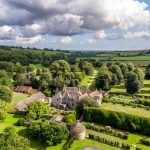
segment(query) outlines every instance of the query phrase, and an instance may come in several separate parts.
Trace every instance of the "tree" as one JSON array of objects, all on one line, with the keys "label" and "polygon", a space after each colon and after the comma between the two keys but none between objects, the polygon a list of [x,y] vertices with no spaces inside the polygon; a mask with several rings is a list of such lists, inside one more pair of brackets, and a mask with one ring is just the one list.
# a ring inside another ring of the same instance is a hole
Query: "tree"
[{"label": "tree", "polygon": [[41,101],[37,101],[37,102],[30,103],[27,108],[26,111],[27,109],[27,118],[32,119],[39,119],[43,117],[47,112],[48,114],[48,110],[47,107],[45,103]]},{"label": "tree", "polygon": [[140,81],[138,79],[138,75],[137,74],[133,72],[129,72],[127,75],[127,77],[125,85],[127,93],[131,94],[135,94],[139,92],[140,88]]},{"label": "tree", "polygon": [[71,68],[69,63],[67,61],[63,60],[59,60],[54,62],[53,62],[50,67],[50,71],[51,71],[53,77],[60,76],[58,75],[63,75],[68,72],[70,72]]},{"label": "tree", "polygon": [[146,68],[145,80],[146,79],[150,79],[150,63]]},{"label": "tree", "polygon": [[129,70],[128,71],[128,66],[124,63],[120,63],[119,65],[121,70],[124,77],[125,78],[126,78],[126,74],[127,74]]},{"label": "tree", "polygon": [[80,61],[79,66],[80,69],[86,73],[84,74],[91,75],[93,73],[94,69],[93,65],[91,63],[87,61]]},{"label": "tree", "polygon": [[117,84],[119,85],[123,80],[123,77],[122,72],[119,66],[117,65],[111,65],[109,68],[110,71],[114,74],[115,74],[118,80]]},{"label": "tree", "polygon": [[14,128],[10,127],[7,127],[1,135],[0,133],[0,150],[28,150],[30,149],[29,145],[29,141],[25,138],[21,136],[20,136],[16,133]]},{"label": "tree", "polygon": [[35,68],[35,65],[31,64],[27,67],[27,72],[34,72]]},{"label": "tree", "polygon": [[95,102],[97,101],[92,98],[87,96],[87,97],[82,98],[79,103],[76,109],[78,114],[81,115],[83,111],[83,108],[86,107],[94,107],[98,106],[97,102]]},{"label": "tree", "polygon": [[40,75],[39,85],[42,90],[43,90],[47,89],[52,79],[52,76],[49,70],[48,71],[42,72],[41,77]]},{"label": "tree", "polygon": [[106,91],[111,89],[112,85],[113,87],[112,82],[112,73],[106,68],[101,68],[101,69],[97,77],[96,78],[96,87],[99,89],[106,90]]},{"label": "tree", "polygon": [[7,102],[11,102],[12,98],[12,92],[9,87],[3,86],[0,85],[0,99],[6,101]]},{"label": "tree", "polygon": [[139,82],[140,80],[140,87],[143,87],[144,85],[144,75],[143,71],[139,68],[137,68],[133,71],[137,74],[138,78]]},{"label": "tree", "polygon": [[2,120],[6,119],[7,115],[8,114],[4,111],[0,110],[0,120]]},{"label": "tree", "polygon": [[69,134],[69,133],[68,129],[64,126],[55,122],[51,122],[45,121],[46,122],[38,121],[36,122],[31,122],[27,128],[27,132],[29,135],[30,136],[35,139],[35,138],[41,140],[46,146],[57,145],[57,144],[62,142],[62,141],[67,139]]},{"label": "tree", "polygon": [[128,68],[129,71],[133,71],[135,68],[133,63],[132,62],[128,62],[127,64]]},{"label": "tree", "polygon": [[0,70],[0,85],[6,86],[10,86],[11,84],[11,80],[6,71],[4,70]]}]

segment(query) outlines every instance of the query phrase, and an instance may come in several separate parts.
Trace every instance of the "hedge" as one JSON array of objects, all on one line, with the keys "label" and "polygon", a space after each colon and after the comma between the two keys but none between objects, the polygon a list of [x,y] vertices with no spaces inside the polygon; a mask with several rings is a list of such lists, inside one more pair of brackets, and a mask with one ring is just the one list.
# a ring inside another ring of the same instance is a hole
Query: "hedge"
[{"label": "hedge", "polygon": [[150,135],[150,118],[142,117],[125,113],[123,112],[119,112],[107,110],[100,108],[89,107],[85,107],[83,110],[83,120],[88,122],[92,122],[105,125],[108,125],[118,129],[125,130],[131,132],[138,132],[142,133],[146,135]]},{"label": "hedge", "polygon": [[[124,143],[109,139],[94,135],[95,134],[89,134],[89,139],[96,140],[98,142],[106,144],[111,146],[120,148],[124,150],[130,150],[132,146],[133,145],[129,145]],[[142,148],[140,148],[136,147],[136,150],[142,150]]]},{"label": "hedge", "polygon": [[126,132],[120,131],[113,129],[109,126],[104,127],[96,125],[92,124],[94,123],[90,124],[88,123],[84,125],[87,127],[85,128],[99,132],[106,133],[106,134],[118,137],[122,139],[128,139],[128,133]]},{"label": "hedge", "polygon": [[76,122],[76,113],[77,112],[73,111],[69,114],[65,115],[65,121],[70,124],[75,124]]}]

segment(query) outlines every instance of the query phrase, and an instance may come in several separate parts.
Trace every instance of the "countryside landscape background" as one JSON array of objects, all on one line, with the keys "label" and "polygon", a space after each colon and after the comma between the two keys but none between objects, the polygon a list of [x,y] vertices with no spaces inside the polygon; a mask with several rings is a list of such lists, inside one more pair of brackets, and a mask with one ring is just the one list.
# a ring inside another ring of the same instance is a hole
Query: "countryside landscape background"
[{"label": "countryside landscape background", "polygon": [[42,0],[0,0],[0,150],[150,150],[150,0]]}]

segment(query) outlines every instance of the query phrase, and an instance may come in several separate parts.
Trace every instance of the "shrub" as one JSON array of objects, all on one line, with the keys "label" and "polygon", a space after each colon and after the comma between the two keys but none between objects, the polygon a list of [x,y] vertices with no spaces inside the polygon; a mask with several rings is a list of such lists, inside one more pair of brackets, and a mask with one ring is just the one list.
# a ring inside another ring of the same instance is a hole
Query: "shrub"
[{"label": "shrub", "polygon": [[7,115],[8,114],[4,111],[0,111],[0,120],[2,120],[6,119]]},{"label": "shrub", "polygon": [[121,129],[124,130],[131,132],[138,132],[142,133],[146,135],[150,135],[150,118],[142,117],[125,113],[123,112],[118,112],[107,110],[100,108],[95,108],[87,107],[83,109],[83,120],[88,122],[92,122],[100,124],[109,125],[115,128]]},{"label": "shrub", "polygon": [[20,118],[17,122],[17,125],[20,126],[24,126],[25,124],[25,119],[24,118]]},{"label": "shrub", "polygon": [[142,144],[150,146],[150,138],[144,138],[139,141],[142,143]]},{"label": "shrub", "polygon": [[74,111],[69,114],[65,115],[65,121],[70,124],[75,124],[76,122],[76,112]]}]

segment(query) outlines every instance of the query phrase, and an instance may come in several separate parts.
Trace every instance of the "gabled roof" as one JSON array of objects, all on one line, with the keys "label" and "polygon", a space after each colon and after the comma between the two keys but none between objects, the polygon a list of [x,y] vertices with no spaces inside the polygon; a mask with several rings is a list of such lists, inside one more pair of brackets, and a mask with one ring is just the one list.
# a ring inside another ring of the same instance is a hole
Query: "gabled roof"
[{"label": "gabled roof", "polygon": [[30,94],[34,94],[38,92],[38,89],[34,89],[30,86],[17,86],[15,90],[17,92],[21,92]]},{"label": "gabled roof", "polygon": [[25,108],[29,105],[27,104],[31,103],[35,101],[39,101],[41,99],[45,99],[46,96],[41,92],[39,92],[23,100],[16,104],[15,108],[19,111],[25,111]]},{"label": "gabled roof", "polygon": [[92,97],[102,97],[102,93],[100,93],[100,92],[96,90],[96,91],[90,93],[88,94]]}]

